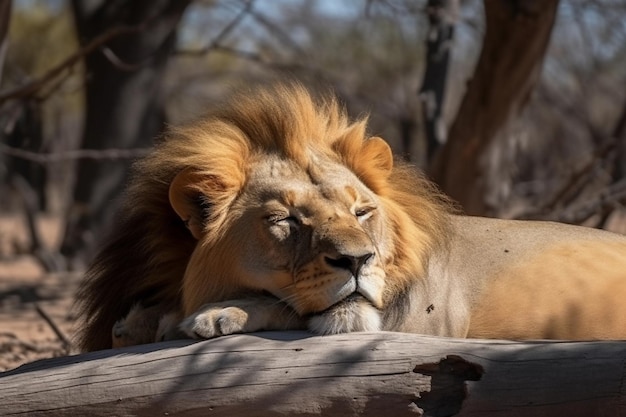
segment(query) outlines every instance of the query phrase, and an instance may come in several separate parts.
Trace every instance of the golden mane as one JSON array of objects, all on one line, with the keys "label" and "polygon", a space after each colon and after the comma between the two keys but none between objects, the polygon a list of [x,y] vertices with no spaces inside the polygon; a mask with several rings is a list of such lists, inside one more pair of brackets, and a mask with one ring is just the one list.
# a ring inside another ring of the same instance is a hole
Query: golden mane
[{"label": "golden mane", "polygon": [[393,271],[386,271],[391,280],[390,289],[408,286],[408,280],[419,278],[424,271],[429,253],[445,241],[447,235],[444,217],[449,210],[449,203],[428,181],[406,164],[397,161],[389,177],[383,175],[375,161],[363,160],[358,151],[369,138],[366,134],[367,117],[352,122],[334,96],[325,95],[315,99],[299,84],[289,84],[258,89],[251,92],[238,94],[226,104],[198,121],[171,129],[150,155],[135,165],[133,178],[127,191],[112,236],[94,262],[79,293],[79,304],[86,321],[79,343],[83,349],[93,350],[111,347],[109,329],[137,303],[147,306],[163,305],[165,309],[181,309],[180,291],[185,270],[196,243],[170,205],[168,198],[168,188],[175,176],[183,170],[191,169],[204,179],[196,185],[198,191],[210,198],[212,206],[208,242],[216,242],[228,233],[229,207],[246,182],[247,170],[250,161],[272,153],[291,160],[305,168],[312,168],[311,152],[320,153],[347,166],[371,189],[379,195],[389,215],[396,243]]}]

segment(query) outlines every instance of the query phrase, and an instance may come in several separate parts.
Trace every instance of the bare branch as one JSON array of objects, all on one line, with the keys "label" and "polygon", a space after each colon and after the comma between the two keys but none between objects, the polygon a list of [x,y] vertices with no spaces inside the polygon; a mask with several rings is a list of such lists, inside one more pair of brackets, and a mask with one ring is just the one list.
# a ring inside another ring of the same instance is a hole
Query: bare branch
[{"label": "bare branch", "polygon": [[254,1],[250,0],[245,3],[245,5],[230,23],[226,25],[218,35],[208,44],[204,47],[200,49],[196,50],[186,50],[178,51],[177,54],[184,55],[203,55],[216,48],[225,37],[236,28],[246,15],[248,15],[252,9]]},{"label": "bare branch", "polygon": [[68,350],[72,347],[72,343],[69,338],[65,335],[50,316],[45,311],[39,304],[35,303],[35,307],[37,312],[44,320],[50,327],[55,334],[63,344],[63,347]]},{"label": "bare branch", "polygon": [[605,189],[594,198],[590,198],[578,204],[572,206],[567,209],[554,214],[546,219],[549,220],[564,222],[574,224],[581,224],[596,214],[601,213],[608,210],[609,212],[620,206],[623,206],[626,199],[626,179],[612,184]]},{"label": "bare branch", "polygon": [[[621,156],[622,135],[626,133],[626,105],[612,133],[606,133],[592,124],[587,115],[574,106],[565,104],[567,99],[557,99],[542,88],[538,93],[542,99],[570,118],[584,122],[588,133],[593,138],[596,148],[588,161],[577,169],[567,178],[563,180],[561,185],[545,203],[523,214],[518,217],[529,219],[546,219],[578,224],[601,212],[613,210],[624,198],[624,182],[621,173],[617,173]],[[602,171],[613,176],[613,184],[607,184],[607,188],[595,194],[595,198],[591,199],[587,197],[583,201],[579,198],[585,190],[590,188],[590,186]]]},{"label": "bare branch", "polygon": [[39,207],[38,197],[35,191],[29,183],[19,174],[13,173],[10,179],[10,183],[22,200],[26,225],[29,233],[30,241],[30,251],[33,256],[47,272],[55,272],[65,269],[65,263],[58,252],[54,252],[48,249],[43,241],[36,221],[36,217]]},{"label": "bare branch", "polygon": [[95,160],[110,159],[133,159],[145,156],[150,152],[151,148],[119,149],[104,149],[100,150],[90,149],[72,150],[55,153],[40,153],[27,151],[0,143],[0,153],[42,164],[56,163],[66,161],[82,159],[91,159]]},{"label": "bare branch", "polygon": [[143,31],[147,27],[148,23],[147,21],[140,24],[132,26],[121,26],[113,28],[98,36],[86,45],[54,67],[42,76],[24,85],[9,89],[0,94],[0,104],[12,99],[19,98],[28,98],[37,94],[37,92],[48,84],[55,80],[65,72],[71,70],[74,66],[80,62],[82,58],[100,48],[105,44],[115,38],[126,35],[137,33]]},{"label": "bare branch", "polygon": [[290,34],[284,30],[279,24],[276,24],[259,12],[251,9],[250,13],[256,21],[266,28],[277,40],[286,46],[297,52],[297,54],[302,56],[307,55],[300,47],[292,38]]},{"label": "bare branch", "polygon": [[615,143],[609,143],[598,150],[596,155],[587,163],[576,171],[553,196],[551,200],[544,204],[542,210],[547,211],[553,210],[567,205],[572,202],[590,182],[590,179],[597,175],[597,171],[605,162],[611,152],[615,150]]},{"label": "bare branch", "polygon": [[107,47],[102,47],[101,50],[102,53],[105,57],[113,66],[122,71],[129,72],[137,71],[139,69],[149,64],[149,63],[153,56],[150,56],[140,62],[134,63],[129,63],[121,59],[111,48]]}]

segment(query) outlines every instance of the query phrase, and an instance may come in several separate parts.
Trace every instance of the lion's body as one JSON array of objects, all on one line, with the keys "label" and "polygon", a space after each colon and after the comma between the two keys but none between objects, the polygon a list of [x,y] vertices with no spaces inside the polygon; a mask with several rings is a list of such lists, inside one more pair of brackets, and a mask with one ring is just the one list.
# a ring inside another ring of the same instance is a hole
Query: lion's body
[{"label": "lion's body", "polygon": [[451,223],[450,253],[432,259],[428,282],[448,282],[458,294],[449,296],[444,292],[439,301],[443,308],[455,305],[443,300],[458,299],[458,303],[446,316],[454,316],[466,326],[457,336],[511,339],[593,339],[626,338],[626,268],[626,240],[623,236],[593,229],[547,222],[511,221],[461,216],[452,216]]},{"label": "lion's body", "polygon": [[215,337],[223,334],[269,329],[308,329],[321,334],[365,330],[391,330],[461,337],[526,338],[626,338],[626,239],[622,236],[580,227],[537,222],[515,222],[452,215],[446,200],[408,166],[394,164],[388,147],[381,139],[365,137],[365,121],[351,123],[333,99],[314,101],[301,87],[294,86],[263,90],[236,98],[230,105],[201,121],[172,131],[152,155],[139,163],[113,236],[94,263],[79,294],[86,321],[80,343],[87,350],[147,342],[177,334],[177,329],[193,337]]}]

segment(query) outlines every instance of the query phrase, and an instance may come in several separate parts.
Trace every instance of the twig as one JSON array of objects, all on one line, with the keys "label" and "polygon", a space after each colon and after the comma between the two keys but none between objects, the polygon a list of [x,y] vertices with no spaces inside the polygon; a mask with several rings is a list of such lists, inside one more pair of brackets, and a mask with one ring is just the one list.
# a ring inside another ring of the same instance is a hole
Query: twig
[{"label": "twig", "polygon": [[259,23],[267,29],[278,41],[287,46],[293,50],[298,54],[304,57],[306,54],[298,44],[287,31],[284,31],[280,24],[276,24],[259,12],[255,10],[250,10],[250,15]]},{"label": "twig", "polygon": [[121,71],[128,72],[133,72],[138,70],[148,65],[148,64],[153,58],[153,54],[143,60],[139,62],[135,63],[130,63],[126,62],[119,57],[111,48],[107,47],[102,47],[101,50],[102,54],[108,59],[111,64]]},{"label": "twig", "polygon": [[580,216],[585,216],[584,219],[590,217],[600,209],[608,206],[612,206],[622,203],[626,198],[626,178],[612,184],[605,189],[605,191],[599,194],[597,199],[580,204],[580,208],[577,210]]},{"label": "twig", "polygon": [[543,210],[552,210],[571,203],[571,199],[575,199],[580,193],[583,188],[590,183],[590,179],[594,177],[597,169],[603,166],[608,155],[616,148],[615,143],[608,143],[596,152],[591,159],[582,167],[575,172],[573,174],[553,196],[551,200],[543,206]]},{"label": "twig", "polygon": [[69,339],[60,329],[55,323],[52,319],[39,305],[40,304],[35,303],[35,308],[38,313],[47,323],[51,328],[56,335],[63,344],[65,349],[69,350],[72,346],[72,342]]},{"label": "twig", "polygon": [[585,199],[585,201],[578,204],[574,204],[566,209],[558,210],[553,211],[549,214],[529,216],[522,216],[522,218],[531,219],[535,219],[540,218],[544,220],[549,220],[575,224],[580,224],[592,217],[594,215],[608,209],[613,209],[624,202],[626,199],[626,179],[625,179],[612,184],[594,197]]},{"label": "twig", "polygon": [[91,159],[95,160],[110,159],[133,159],[145,156],[150,152],[151,148],[117,149],[106,149],[100,150],[88,149],[72,150],[55,153],[40,153],[28,151],[13,147],[0,143],[0,153],[42,164],[56,163],[66,161],[82,159]]},{"label": "twig", "polygon": [[38,197],[35,191],[25,178],[14,172],[10,177],[10,183],[22,200],[27,229],[28,229],[31,243],[30,248],[30,252],[39,262],[46,272],[56,272],[65,269],[64,260],[59,253],[51,251],[47,248],[42,239],[39,230],[37,226],[36,217],[39,207]]},{"label": "twig", "polygon": [[203,55],[212,50],[216,48],[225,37],[241,22],[246,15],[250,13],[253,5],[253,0],[246,2],[244,6],[230,23],[224,27],[220,33],[207,45],[202,48],[195,50],[182,50],[177,52],[177,54],[186,55]]},{"label": "twig", "polygon": [[5,350],[7,346],[14,347],[18,347],[29,351],[36,352],[40,350],[36,344],[22,340],[13,333],[7,332],[0,332],[0,338],[7,338],[11,340],[4,340],[0,341],[0,348]]}]

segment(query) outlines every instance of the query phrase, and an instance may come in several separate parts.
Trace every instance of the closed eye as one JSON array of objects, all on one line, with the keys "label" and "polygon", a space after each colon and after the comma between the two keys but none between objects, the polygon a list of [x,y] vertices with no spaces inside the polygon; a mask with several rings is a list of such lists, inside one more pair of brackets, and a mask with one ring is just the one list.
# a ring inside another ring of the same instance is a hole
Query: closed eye
[{"label": "closed eye", "polygon": [[286,213],[282,213],[280,214],[273,214],[268,216],[267,219],[270,223],[275,224],[283,224],[285,223],[293,225],[297,225],[300,223],[299,219],[295,216],[289,215]]},{"label": "closed eye", "polygon": [[364,220],[372,215],[374,210],[376,210],[376,206],[364,206],[356,209],[355,210],[355,216],[360,220]]}]

